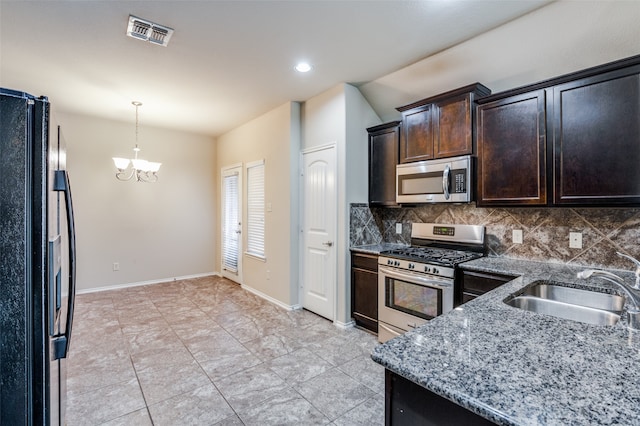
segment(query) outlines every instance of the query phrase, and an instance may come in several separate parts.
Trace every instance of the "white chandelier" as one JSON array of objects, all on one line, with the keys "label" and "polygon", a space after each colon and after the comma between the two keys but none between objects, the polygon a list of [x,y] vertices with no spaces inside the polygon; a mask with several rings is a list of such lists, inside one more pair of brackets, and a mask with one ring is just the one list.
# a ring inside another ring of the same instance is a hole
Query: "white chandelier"
[{"label": "white chandelier", "polygon": [[125,181],[131,180],[135,176],[137,182],[156,182],[158,179],[157,173],[162,163],[155,162],[151,162],[138,158],[138,153],[140,149],[138,146],[138,129],[139,125],[138,114],[138,109],[142,104],[141,102],[133,101],[132,103],[136,109],[136,130],[135,137],[134,158],[132,159],[113,157],[114,164],[118,170],[116,177],[118,180]]}]

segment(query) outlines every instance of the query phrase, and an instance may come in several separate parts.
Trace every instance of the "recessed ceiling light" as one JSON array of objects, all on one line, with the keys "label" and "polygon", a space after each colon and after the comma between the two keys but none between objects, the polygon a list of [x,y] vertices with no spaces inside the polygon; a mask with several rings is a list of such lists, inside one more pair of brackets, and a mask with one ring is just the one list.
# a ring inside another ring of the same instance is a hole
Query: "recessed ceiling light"
[{"label": "recessed ceiling light", "polygon": [[295,66],[295,70],[299,72],[304,73],[309,72],[312,68],[310,64],[306,62],[300,62]]}]

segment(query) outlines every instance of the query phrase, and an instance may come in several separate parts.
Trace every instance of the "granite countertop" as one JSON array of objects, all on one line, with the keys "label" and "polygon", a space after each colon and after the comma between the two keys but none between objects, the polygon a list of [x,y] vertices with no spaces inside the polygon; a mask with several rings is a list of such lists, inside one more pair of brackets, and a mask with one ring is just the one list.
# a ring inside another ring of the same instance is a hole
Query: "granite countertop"
[{"label": "granite countertop", "polygon": [[[371,357],[386,368],[498,424],[505,425],[535,425],[640,424],[640,332],[626,329],[626,315],[614,326],[595,326],[534,313],[506,305],[504,299],[536,280],[545,279],[611,289],[611,285],[599,279],[577,280],[576,273],[584,268],[498,258],[483,258],[462,264],[463,269],[515,275],[519,277],[468,303],[374,349]],[[634,278],[632,273],[616,271],[631,283]]]},{"label": "granite countertop", "polygon": [[370,254],[379,254],[385,251],[388,251],[393,249],[402,247],[406,247],[407,245],[391,243],[381,243],[377,244],[373,244],[356,246],[351,246],[350,251]]}]

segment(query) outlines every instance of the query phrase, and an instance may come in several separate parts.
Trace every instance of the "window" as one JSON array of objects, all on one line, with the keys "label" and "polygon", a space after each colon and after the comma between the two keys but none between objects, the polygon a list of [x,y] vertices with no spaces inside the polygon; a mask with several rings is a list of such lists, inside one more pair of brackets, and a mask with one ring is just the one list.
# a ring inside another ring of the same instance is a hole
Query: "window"
[{"label": "window", "polygon": [[265,164],[263,159],[258,161],[247,164],[247,254],[264,259],[265,255],[264,239],[265,229]]}]

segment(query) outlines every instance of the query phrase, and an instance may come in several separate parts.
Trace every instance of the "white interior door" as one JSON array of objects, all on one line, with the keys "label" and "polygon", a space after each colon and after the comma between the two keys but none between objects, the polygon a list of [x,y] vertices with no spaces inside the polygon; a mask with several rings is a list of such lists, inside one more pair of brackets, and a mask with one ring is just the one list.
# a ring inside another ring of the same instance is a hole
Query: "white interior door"
[{"label": "white interior door", "polygon": [[223,168],[221,175],[222,187],[221,191],[222,209],[222,224],[221,228],[222,236],[222,244],[221,251],[222,255],[221,268],[221,275],[240,284],[242,283],[242,225],[241,221],[242,215],[242,165],[238,165],[230,167]]},{"label": "white interior door", "polygon": [[303,307],[331,320],[335,318],[336,274],[336,249],[335,245],[336,235],[336,150],[333,146],[327,148],[303,154],[303,183],[302,187],[303,213],[303,270],[302,275]]}]

